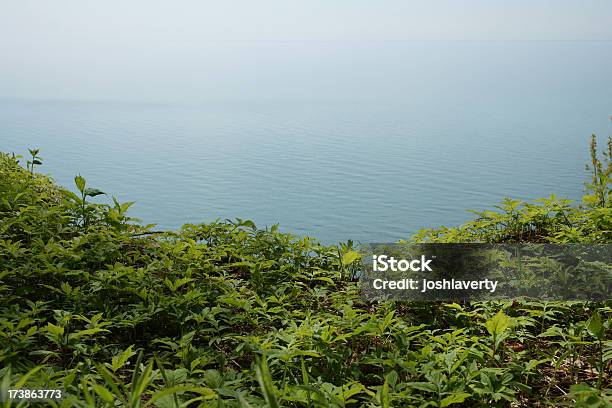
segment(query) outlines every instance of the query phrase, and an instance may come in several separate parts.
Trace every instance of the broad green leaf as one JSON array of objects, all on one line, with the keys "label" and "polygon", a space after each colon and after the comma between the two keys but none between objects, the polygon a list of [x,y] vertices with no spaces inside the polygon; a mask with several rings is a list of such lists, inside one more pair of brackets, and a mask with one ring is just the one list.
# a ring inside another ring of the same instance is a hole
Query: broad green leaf
[{"label": "broad green leaf", "polygon": [[435,385],[429,382],[409,382],[405,384],[407,387],[412,388],[423,391],[430,392],[436,392],[436,389],[437,390]]},{"label": "broad green leaf", "polygon": [[102,386],[98,384],[94,384],[93,386],[93,390],[105,401],[110,403],[114,402],[116,398],[114,396],[109,390]]},{"label": "broad green leaf", "polygon": [[122,352],[122,353],[112,357],[112,361],[111,365],[114,372],[123,367],[130,357],[131,357],[137,353],[133,350],[133,345],[132,345]]},{"label": "broad green leaf", "polygon": [[205,387],[183,386],[173,386],[160,391],[156,392],[151,398],[143,407],[147,407],[153,404],[161,398],[170,395],[186,392],[191,392],[199,394],[206,400],[214,399],[217,395],[214,391],[209,388]]},{"label": "broad green leaf", "polygon": [[83,191],[86,196],[93,197],[100,195],[104,195],[105,193],[102,191],[98,189],[92,188],[87,188]]},{"label": "broad green leaf", "polygon": [[64,328],[59,326],[57,326],[51,323],[48,323],[46,327],[46,330],[50,333],[58,337],[63,335],[64,333]]},{"label": "broad green leaf", "polygon": [[44,365],[40,365],[35,367],[30,370],[25,374],[20,376],[18,381],[14,384],[14,388],[20,388],[24,386],[29,378],[45,367]]},{"label": "broad green leaf", "polygon": [[587,323],[587,329],[593,336],[599,340],[603,340],[604,334],[604,328],[602,320],[600,315],[596,310],[590,318]]},{"label": "broad green leaf", "polygon": [[81,193],[82,193],[85,191],[86,181],[82,176],[78,175],[74,177],[74,179],[76,186]]},{"label": "broad green leaf", "polygon": [[446,397],[442,399],[440,403],[440,407],[446,407],[452,404],[458,403],[462,403],[464,402],[466,398],[470,397],[470,393],[457,393]]},{"label": "broad green leaf", "polygon": [[350,251],[345,253],[342,257],[342,264],[346,266],[351,264],[361,257],[360,253],[355,251]]},{"label": "broad green leaf", "polygon": [[485,324],[488,332],[492,335],[497,336],[503,332],[509,327],[510,323],[510,319],[501,309],[497,314],[490,319]]}]

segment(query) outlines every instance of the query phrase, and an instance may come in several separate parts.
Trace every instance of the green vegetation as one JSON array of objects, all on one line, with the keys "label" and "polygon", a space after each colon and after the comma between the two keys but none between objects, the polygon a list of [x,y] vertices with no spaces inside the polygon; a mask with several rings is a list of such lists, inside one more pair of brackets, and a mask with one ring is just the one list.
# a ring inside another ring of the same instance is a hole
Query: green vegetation
[{"label": "green vegetation", "polygon": [[[61,388],[67,397],[50,405],[91,407],[200,406],[229,407],[344,407],[577,406],[600,407],[612,405],[612,377],[611,304],[586,302],[389,303],[366,303],[358,294],[359,255],[351,243],[327,247],[310,238],[297,238],[279,232],[276,227],[259,229],[249,220],[240,220],[185,226],[177,232],[155,232],[125,214],[132,203],[96,204],[87,199],[103,193],[87,187],[84,177],[75,177],[77,194],[61,188],[34,170],[43,163],[35,149],[24,170],[14,156],[0,154],[0,388]],[[476,219],[460,227],[423,230],[412,239],[421,242],[612,242],[611,168],[612,139],[601,162],[593,138],[591,175],[583,202],[577,206],[553,196],[533,203],[506,200],[494,211],[479,212]]]}]

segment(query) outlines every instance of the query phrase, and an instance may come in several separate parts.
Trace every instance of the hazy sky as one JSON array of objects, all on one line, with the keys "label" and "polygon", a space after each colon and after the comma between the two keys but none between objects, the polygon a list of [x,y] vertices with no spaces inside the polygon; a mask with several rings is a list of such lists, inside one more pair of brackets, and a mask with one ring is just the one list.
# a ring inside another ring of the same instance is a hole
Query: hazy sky
[{"label": "hazy sky", "polygon": [[612,40],[612,0],[473,0],[425,0],[421,1],[395,0],[273,0],[218,1],[158,0],[59,0],[55,1],[1,0],[0,5],[0,97],[13,97],[178,100],[202,93],[219,97],[240,95],[242,86],[263,77],[275,67],[284,66],[276,84],[281,88],[283,75],[305,66],[305,61],[329,58],[368,43],[403,41],[508,40]]}]

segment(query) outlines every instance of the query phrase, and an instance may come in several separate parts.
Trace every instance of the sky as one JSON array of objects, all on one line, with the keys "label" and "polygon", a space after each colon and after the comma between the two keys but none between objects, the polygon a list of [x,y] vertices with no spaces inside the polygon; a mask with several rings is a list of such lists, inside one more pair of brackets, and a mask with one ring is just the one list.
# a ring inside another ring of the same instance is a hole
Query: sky
[{"label": "sky", "polygon": [[472,0],[428,0],[420,1],[398,0],[301,0],[222,1],[184,0],[59,0],[55,1],[1,0],[0,8],[0,97],[91,99],[144,99],[154,101],[190,99],[204,97],[218,98],[260,94],[257,81],[280,87],[304,76],[310,60],[336,61],[318,70],[338,68],[337,76],[350,72],[351,53],[364,53],[373,48],[401,42],[490,41],[612,41],[612,2],[608,0]]}]

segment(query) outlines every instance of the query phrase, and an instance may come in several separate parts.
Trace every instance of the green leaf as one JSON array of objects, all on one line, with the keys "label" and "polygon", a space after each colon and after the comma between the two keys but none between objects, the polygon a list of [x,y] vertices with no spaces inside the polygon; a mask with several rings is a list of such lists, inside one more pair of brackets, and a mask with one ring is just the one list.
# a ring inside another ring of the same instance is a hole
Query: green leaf
[{"label": "green leaf", "polygon": [[391,403],[391,399],[389,387],[389,378],[387,377],[386,376],[383,386],[381,390],[381,404],[383,408],[389,408],[392,406]]},{"label": "green leaf", "polygon": [[436,392],[437,390],[435,385],[429,382],[409,382],[405,384],[407,387],[416,389],[421,391],[432,392]]},{"label": "green leaf", "polygon": [[385,381],[388,382],[391,387],[395,387],[399,379],[398,373],[394,370],[390,371],[385,377]]},{"label": "green leaf", "polygon": [[67,198],[72,200],[80,204],[82,203],[82,199],[74,193],[72,191],[66,190],[61,192],[67,197],[65,198]]},{"label": "green leaf", "polygon": [[457,403],[463,403],[466,398],[470,397],[470,393],[457,393],[446,397],[442,399],[440,403],[440,407],[444,407]]},{"label": "green leaf", "polygon": [[224,382],[222,374],[217,370],[211,369],[210,370],[206,370],[206,371],[203,376],[203,379],[206,385],[211,388],[215,389],[220,388],[223,384]]},{"label": "green leaf", "polygon": [[85,379],[84,378],[81,382],[81,387],[80,387],[83,393],[84,397],[85,400],[88,406],[95,406],[95,404],[94,399],[89,390],[89,388]]},{"label": "green leaf", "polygon": [[[7,368],[2,379],[2,381],[0,381],[0,396],[4,401],[6,398],[7,394],[10,387],[11,379],[11,366],[7,366]],[[6,408],[10,408],[11,404],[11,400],[9,400],[4,403],[4,407]]]},{"label": "green leaf", "polygon": [[345,253],[342,257],[342,264],[346,266],[351,264],[361,257],[360,253],[355,251],[350,251]]},{"label": "green leaf", "polygon": [[76,186],[81,193],[83,193],[85,189],[86,184],[86,180],[82,176],[78,175],[74,177],[75,184]]},{"label": "green leaf", "polygon": [[191,392],[200,394],[204,400],[209,400],[214,398],[218,395],[211,389],[206,387],[182,386],[173,386],[160,391],[156,392],[151,398],[144,406],[147,407],[153,404],[161,398],[166,396],[184,392]]},{"label": "green leaf", "polygon": [[596,338],[601,341],[604,337],[604,328],[602,320],[600,315],[596,310],[587,323],[587,328],[590,333]]},{"label": "green leaf", "polygon": [[240,406],[242,408],[252,408],[252,405],[248,403],[248,402],[243,396],[239,396],[239,400]]},{"label": "green leaf", "polygon": [[116,377],[113,376],[104,366],[100,365],[95,365],[98,372],[102,377],[105,381],[107,385],[111,388],[117,398],[124,399],[124,393],[122,393],[118,386],[119,382]]},{"label": "green leaf", "polygon": [[109,390],[102,386],[97,384],[93,384],[93,390],[105,401],[109,403],[111,403],[115,401],[115,397],[114,396]]},{"label": "green leaf", "polygon": [[46,327],[46,330],[50,333],[58,337],[64,334],[64,328],[59,326],[57,326],[51,323],[48,323]]},{"label": "green leaf", "polygon": [[92,197],[107,194],[102,191],[98,189],[92,188],[87,188],[83,191],[86,196]]},{"label": "green leaf", "polygon": [[39,371],[45,367],[44,365],[40,365],[35,367],[30,370],[25,374],[20,376],[18,381],[14,384],[14,388],[20,388],[24,386],[29,378]]},{"label": "green leaf", "polygon": [[[141,399],[144,392],[146,388],[153,379],[151,375],[153,367],[153,361],[150,361],[142,372],[140,372],[136,379],[135,383],[132,384],[132,388],[130,397],[130,401],[133,405],[137,401]],[[137,367],[138,370],[141,367]]]},{"label": "green leaf", "polygon": [[241,226],[249,227],[250,228],[254,230],[257,228],[255,223],[253,221],[249,220],[245,220],[241,221]]},{"label": "green leaf", "polygon": [[256,368],[256,374],[257,380],[260,386],[268,407],[273,408],[280,408],[280,405],[276,397],[275,389],[271,375],[269,369],[266,358],[264,356]]},{"label": "green leaf", "polygon": [[125,350],[120,354],[112,357],[112,362],[111,364],[113,372],[114,372],[123,367],[130,357],[131,357],[137,353],[133,350],[133,345],[131,345]]},{"label": "green leaf", "polygon": [[485,325],[488,332],[492,335],[496,336],[500,334],[508,328],[510,324],[510,319],[501,309],[497,314],[487,321]]}]

